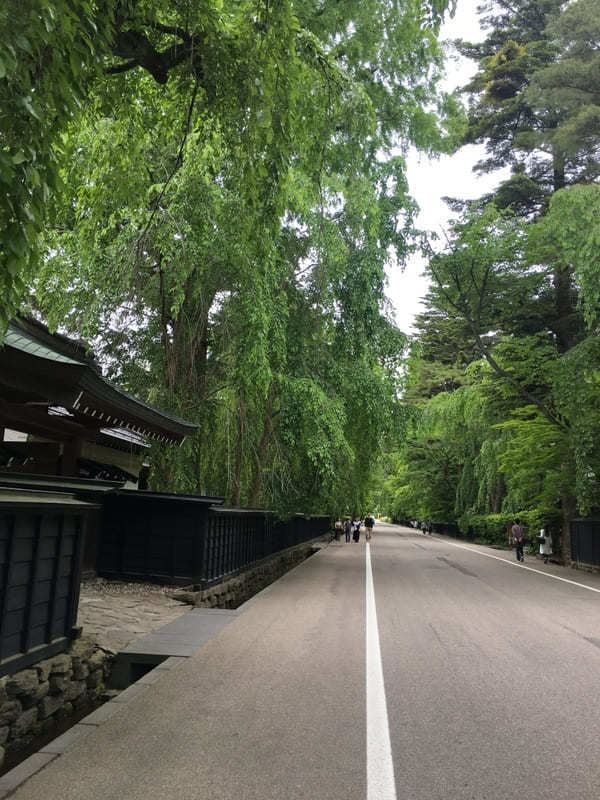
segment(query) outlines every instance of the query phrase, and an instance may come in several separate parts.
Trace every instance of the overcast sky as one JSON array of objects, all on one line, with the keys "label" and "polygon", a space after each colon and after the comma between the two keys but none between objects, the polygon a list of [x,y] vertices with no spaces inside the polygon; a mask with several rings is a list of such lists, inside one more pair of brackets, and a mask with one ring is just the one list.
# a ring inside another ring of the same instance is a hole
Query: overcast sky
[{"label": "overcast sky", "polygon": [[[422,210],[416,223],[422,229],[440,232],[446,229],[450,211],[441,198],[445,196],[453,196],[465,199],[477,198],[496,186],[499,179],[497,175],[476,176],[472,171],[472,167],[483,155],[483,147],[468,145],[454,155],[430,159],[412,150],[407,163],[407,172],[411,193]],[[406,332],[410,332],[412,321],[422,308],[420,301],[427,290],[427,281],[422,275],[424,265],[420,258],[414,256],[403,270],[396,268],[388,272],[388,296],[394,306],[399,327]],[[476,6],[482,0],[459,0],[455,17],[447,21],[442,30],[442,39],[454,39],[461,38],[476,41],[484,37],[478,25]],[[448,60],[445,88],[449,90],[466,83],[476,70],[475,63],[466,59]]]}]

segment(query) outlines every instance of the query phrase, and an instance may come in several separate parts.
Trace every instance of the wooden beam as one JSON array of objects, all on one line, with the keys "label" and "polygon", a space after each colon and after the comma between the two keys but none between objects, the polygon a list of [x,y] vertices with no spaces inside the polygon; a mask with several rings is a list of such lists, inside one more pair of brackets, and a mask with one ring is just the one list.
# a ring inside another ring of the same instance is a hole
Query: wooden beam
[{"label": "wooden beam", "polygon": [[58,457],[60,453],[60,442],[48,442],[28,441],[24,442],[12,441],[3,443],[6,449],[19,455],[24,457],[41,458],[47,459],[53,457]]},{"label": "wooden beam", "polygon": [[[0,399],[0,425],[54,440],[61,441],[68,440],[75,436],[85,435],[86,427],[73,419],[58,415],[51,415],[46,413],[38,407],[9,403]],[[98,423],[90,430],[97,430],[102,425]]]}]

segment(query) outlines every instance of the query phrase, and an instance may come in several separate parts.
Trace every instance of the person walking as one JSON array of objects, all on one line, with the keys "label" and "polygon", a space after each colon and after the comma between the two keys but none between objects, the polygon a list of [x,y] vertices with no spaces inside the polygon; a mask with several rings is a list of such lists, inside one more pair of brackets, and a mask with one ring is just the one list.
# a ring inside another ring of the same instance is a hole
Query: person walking
[{"label": "person walking", "polygon": [[343,524],[340,518],[339,517],[336,521],[334,526],[335,538],[336,541],[340,541],[342,529],[343,529]]},{"label": "person walking", "polygon": [[362,523],[361,519],[357,515],[352,523],[353,531],[353,541],[358,543],[360,536],[360,531]]},{"label": "person walking", "polygon": [[366,534],[366,539],[369,540],[371,539],[373,528],[376,521],[370,511],[366,516],[364,522]]},{"label": "person walking", "polygon": [[350,542],[351,538],[352,526],[352,522],[350,518],[346,518],[344,522],[345,539],[346,543]]},{"label": "person walking", "polygon": [[520,523],[520,519],[517,518],[514,525],[512,527],[512,535],[516,550],[516,555],[517,561],[524,562],[524,557],[523,549],[524,543],[524,535],[525,531],[524,526]]},{"label": "person walking", "polygon": [[551,532],[546,528],[540,529],[538,540],[540,556],[543,556],[544,563],[548,563],[549,558],[553,553]]}]

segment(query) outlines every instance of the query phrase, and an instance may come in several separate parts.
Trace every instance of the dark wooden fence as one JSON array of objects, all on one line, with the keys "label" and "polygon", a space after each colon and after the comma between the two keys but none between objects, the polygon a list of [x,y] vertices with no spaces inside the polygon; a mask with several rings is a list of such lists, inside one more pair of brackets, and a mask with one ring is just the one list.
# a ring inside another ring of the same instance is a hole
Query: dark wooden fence
[{"label": "dark wooden fence", "polygon": [[23,491],[0,492],[0,675],[11,673],[65,649],[76,621],[80,586],[81,558],[84,538],[86,515],[94,507],[65,496]]},{"label": "dark wooden fence", "polygon": [[244,570],[253,564],[287,548],[325,534],[330,528],[330,517],[306,518],[298,514],[287,521],[278,521],[274,515],[263,511],[219,508],[220,498],[160,494],[123,490],[107,494],[103,499],[102,527],[98,561],[98,574],[104,577],[139,580],[153,580],[168,583],[205,587]]},{"label": "dark wooden fence", "polygon": [[593,566],[600,566],[600,520],[590,519],[577,519],[570,522],[571,554],[572,561],[582,565]]},{"label": "dark wooden fence", "polygon": [[160,582],[185,584],[194,582],[202,560],[202,537],[210,507],[222,499],[180,495],[169,495],[131,490],[121,490],[109,494],[104,498],[97,566],[98,574],[105,577],[139,580],[153,579]]},{"label": "dark wooden fence", "polygon": [[274,515],[259,511],[247,511],[236,509],[214,508],[210,510],[202,536],[203,543],[202,560],[200,566],[199,579],[195,583],[206,586],[221,580],[227,575],[239,572],[251,565],[285,549],[326,534],[330,528],[330,518],[323,516],[308,518],[298,514],[286,521],[277,520]]},{"label": "dark wooden fence", "polygon": [[91,505],[86,518],[86,530],[83,553],[82,568],[83,573],[95,573],[97,565],[99,536],[100,536],[103,495],[121,488],[123,484],[117,482],[58,476],[53,476],[12,473],[0,473],[0,490],[4,488],[18,490],[32,490],[65,494],[72,496]]}]

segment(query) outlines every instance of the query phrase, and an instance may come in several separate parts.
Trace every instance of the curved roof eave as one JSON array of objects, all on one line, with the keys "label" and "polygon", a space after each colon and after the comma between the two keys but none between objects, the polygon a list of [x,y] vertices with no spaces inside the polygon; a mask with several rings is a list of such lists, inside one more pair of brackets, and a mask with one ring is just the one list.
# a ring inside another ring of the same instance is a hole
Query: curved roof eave
[{"label": "curved roof eave", "polygon": [[149,405],[110,383],[95,370],[89,361],[81,361],[51,347],[48,334],[43,342],[38,340],[33,330],[15,319],[9,326],[3,346],[22,353],[25,361],[32,360],[54,363],[61,368],[56,371],[57,384],[53,393],[53,387],[46,382],[47,392],[49,401],[64,403],[67,392],[72,401],[67,404],[80,414],[98,419],[105,426],[122,427],[156,440],[181,444],[185,437],[194,433],[199,426]]}]

